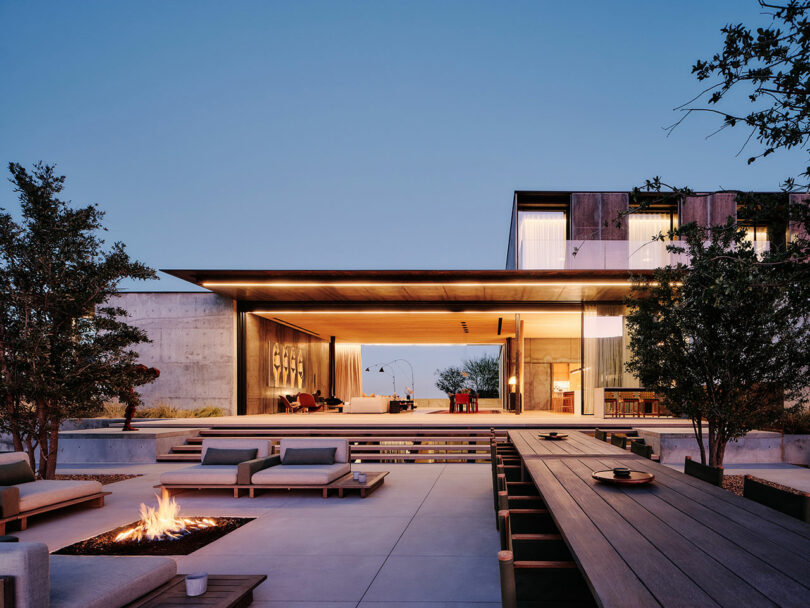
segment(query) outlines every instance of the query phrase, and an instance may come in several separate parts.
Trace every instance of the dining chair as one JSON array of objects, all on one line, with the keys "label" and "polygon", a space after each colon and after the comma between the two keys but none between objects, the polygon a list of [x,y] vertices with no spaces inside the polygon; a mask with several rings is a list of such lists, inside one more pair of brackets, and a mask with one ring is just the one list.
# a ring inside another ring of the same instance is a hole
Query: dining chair
[{"label": "dining chair", "polygon": [[464,412],[464,407],[466,404],[468,413],[469,413],[470,409],[471,396],[467,393],[455,393],[455,403],[459,412]]}]

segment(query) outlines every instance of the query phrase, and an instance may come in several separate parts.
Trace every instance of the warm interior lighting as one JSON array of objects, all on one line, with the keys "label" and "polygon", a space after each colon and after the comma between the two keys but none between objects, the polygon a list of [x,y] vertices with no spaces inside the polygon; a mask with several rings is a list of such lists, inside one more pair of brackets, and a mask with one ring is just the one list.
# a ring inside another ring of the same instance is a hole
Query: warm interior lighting
[{"label": "warm interior lighting", "polygon": [[395,286],[414,287],[427,286],[450,287],[534,287],[553,286],[557,287],[572,286],[629,286],[633,283],[626,281],[543,281],[521,282],[504,281],[490,282],[374,282],[368,283],[346,282],[235,282],[204,281],[200,284],[204,287],[266,287],[289,288],[314,287],[390,287]]},{"label": "warm interior lighting", "polygon": [[159,497],[157,510],[142,503],[140,507],[141,521],[134,526],[123,531],[116,536],[113,542],[132,541],[139,541],[144,538],[151,540],[172,539],[181,537],[194,530],[206,528],[216,525],[216,520],[208,518],[184,518],[179,516],[180,507],[172,497],[163,498]]},{"label": "warm interior lighting", "polygon": [[517,384],[517,380],[516,376],[513,375],[508,379],[508,383],[510,386],[514,386]]},{"label": "warm interior lighting", "polygon": [[547,310],[543,311],[525,310],[481,310],[461,311],[439,310],[408,310],[394,309],[372,310],[336,310],[322,309],[320,310],[263,310],[251,311],[255,314],[289,315],[310,314],[414,314],[448,314],[452,315],[491,314],[495,315],[514,314],[528,314],[532,315],[541,314],[568,314],[577,315],[581,314],[581,310],[569,311],[565,311]]}]

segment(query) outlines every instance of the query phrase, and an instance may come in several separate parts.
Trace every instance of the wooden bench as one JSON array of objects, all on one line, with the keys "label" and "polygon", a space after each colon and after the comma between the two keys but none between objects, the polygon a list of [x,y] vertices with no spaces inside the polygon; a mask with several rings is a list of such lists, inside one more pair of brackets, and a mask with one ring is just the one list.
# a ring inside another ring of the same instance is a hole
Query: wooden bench
[{"label": "wooden bench", "polygon": [[691,476],[722,488],[723,474],[724,476],[723,467],[714,467],[693,461],[690,456],[685,456],[684,473]]},{"label": "wooden bench", "polygon": [[798,494],[771,486],[757,481],[749,475],[745,475],[744,481],[743,496],[805,522],[810,523],[810,494],[805,492]]}]

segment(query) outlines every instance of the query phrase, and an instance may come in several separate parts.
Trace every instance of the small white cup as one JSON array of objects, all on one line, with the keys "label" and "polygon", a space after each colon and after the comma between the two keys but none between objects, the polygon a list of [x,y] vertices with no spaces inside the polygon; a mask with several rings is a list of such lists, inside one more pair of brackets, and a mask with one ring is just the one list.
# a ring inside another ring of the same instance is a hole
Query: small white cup
[{"label": "small white cup", "polygon": [[366,473],[359,473],[357,480],[357,481],[361,483],[365,483],[367,481],[367,477]]},{"label": "small white cup", "polygon": [[358,471],[353,471],[353,480],[357,481],[359,478],[360,472]]},{"label": "small white cup", "polygon": [[205,593],[207,589],[207,584],[208,574],[204,572],[198,572],[187,575],[185,579],[187,596],[192,597],[199,596]]}]

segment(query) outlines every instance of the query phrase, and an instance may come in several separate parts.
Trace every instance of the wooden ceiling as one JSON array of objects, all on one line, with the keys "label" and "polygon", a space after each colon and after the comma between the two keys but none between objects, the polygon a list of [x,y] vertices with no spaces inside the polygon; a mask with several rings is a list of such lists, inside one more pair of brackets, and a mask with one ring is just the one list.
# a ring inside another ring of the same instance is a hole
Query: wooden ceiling
[{"label": "wooden ceiling", "polygon": [[[515,314],[504,315],[488,312],[457,313],[385,312],[357,312],[353,311],[331,312],[310,311],[306,312],[258,312],[260,316],[305,331],[323,339],[335,336],[338,342],[370,344],[498,344],[515,335]],[[580,316],[579,311],[521,313],[526,337],[570,338],[580,336]]]},{"label": "wooden ceiling", "polygon": [[540,304],[578,303],[584,301],[622,301],[630,287],[628,271],[517,271],[513,270],[459,271],[430,270],[426,271],[294,271],[163,270],[167,273],[241,302],[259,303],[275,310],[343,308],[372,310],[378,308],[440,309],[453,311],[490,310],[504,312],[529,309]]}]

